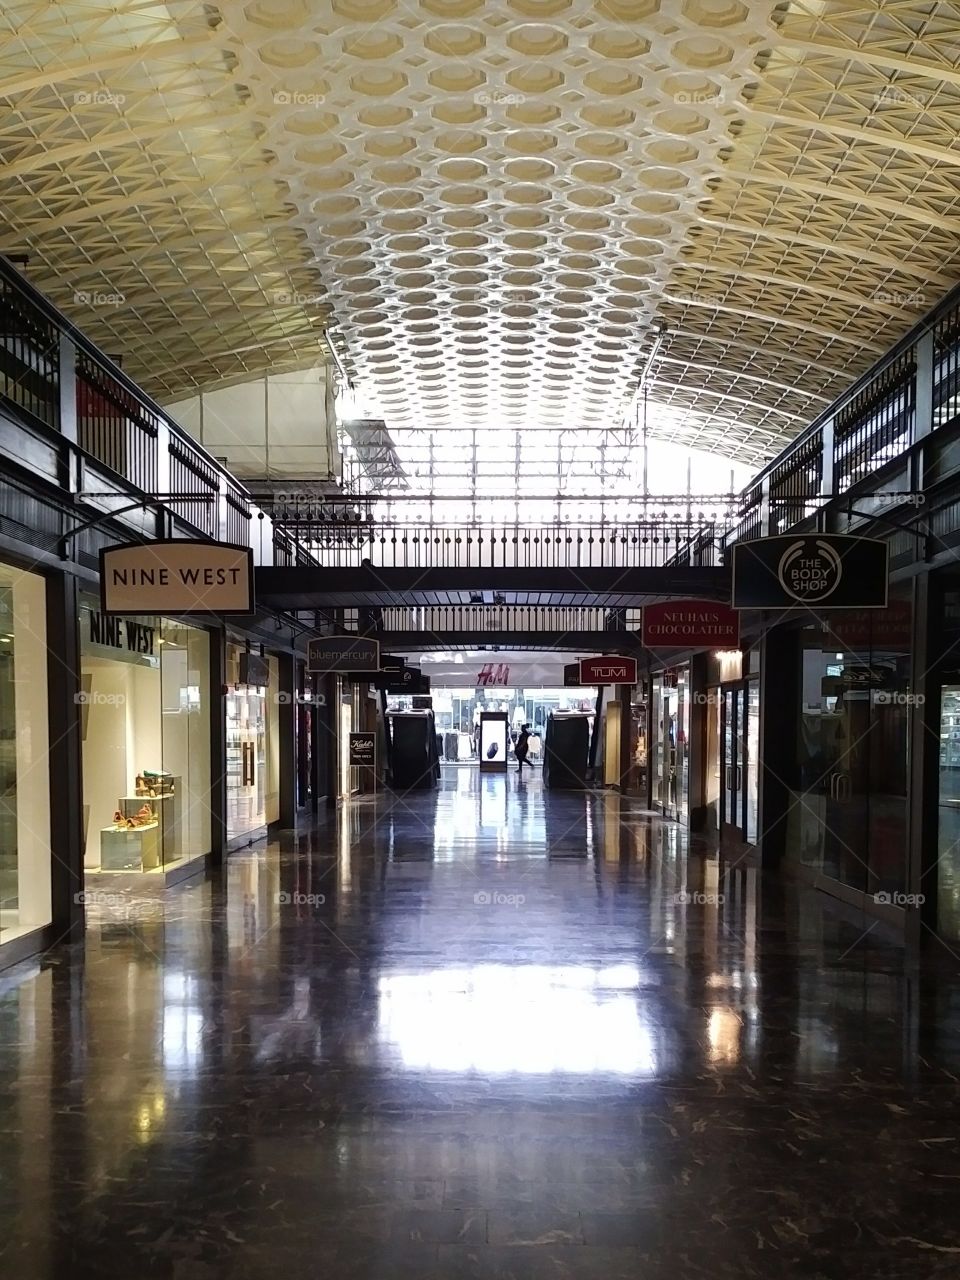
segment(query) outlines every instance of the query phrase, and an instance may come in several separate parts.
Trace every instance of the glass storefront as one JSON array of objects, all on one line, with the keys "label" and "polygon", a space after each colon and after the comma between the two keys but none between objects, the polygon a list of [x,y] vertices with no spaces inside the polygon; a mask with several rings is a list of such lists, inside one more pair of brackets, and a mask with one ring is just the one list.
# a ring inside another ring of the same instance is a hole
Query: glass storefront
[{"label": "glass storefront", "polygon": [[126,618],[101,614],[98,601],[90,596],[81,601],[81,723],[83,762],[84,867],[88,874],[123,872],[159,873],[208,853],[211,845],[210,778],[209,632],[160,617]]},{"label": "glass storefront", "polygon": [[0,564],[0,943],[51,923],[50,807],[57,799],[51,796],[48,763],[48,719],[45,584],[43,577]]},{"label": "glass storefront", "polygon": [[230,641],[227,646],[227,693],[225,701],[227,784],[227,841],[257,834],[279,817],[279,762],[276,748],[279,682],[276,658],[249,653],[245,644]]},{"label": "glass storefront", "polygon": [[652,729],[649,747],[649,760],[652,802],[668,816],[680,820],[686,819],[689,805],[689,715],[690,699],[689,666],[681,666],[655,674],[651,681]]},{"label": "glass storefront", "polygon": [[799,664],[800,702],[796,751],[797,769],[791,788],[788,822],[788,851],[803,865],[847,887],[869,894],[902,892],[906,873],[908,754],[912,667],[911,646],[912,614],[909,587],[893,588],[887,609],[831,612],[825,621],[806,625],[800,633]]},{"label": "glass storefront", "polygon": [[[597,690],[593,688],[485,688],[478,689],[437,687],[431,690],[432,706],[441,748],[441,760],[446,763],[478,762],[481,756],[479,733],[481,711],[507,713],[510,738],[514,742],[524,722],[531,726],[528,758],[533,764],[541,761],[548,717],[552,711],[582,711],[592,718],[595,711]],[[388,711],[407,711],[415,708],[413,695],[388,695]]]}]

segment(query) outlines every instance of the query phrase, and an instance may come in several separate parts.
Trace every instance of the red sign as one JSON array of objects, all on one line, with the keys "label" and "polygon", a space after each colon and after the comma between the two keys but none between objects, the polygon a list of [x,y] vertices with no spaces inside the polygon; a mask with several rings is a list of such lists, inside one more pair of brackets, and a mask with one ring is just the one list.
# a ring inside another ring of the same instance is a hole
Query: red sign
[{"label": "red sign", "polygon": [[580,685],[637,684],[637,663],[634,657],[610,656],[587,659],[580,659]]},{"label": "red sign", "polygon": [[643,611],[642,641],[645,647],[657,649],[706,647],[730,649],[740,648],[739,612],[727,605],[695,600],[683,600],[664,602],[646,606]]},{"label": "red sign", "polygon": [[509,664],[501,663],[486,663],[478,673],[476,683],[477,687],[501,686],[508,686],[510,669]]},{"label": "red sign", "polygon": [[860,651],[872,649],[876,651],[909,652],[912,646],[912,605],[906,601],[892,601],[886,609],[838,611],[830,617],[827,626],[828,634],[833,636],[838,649]]}]

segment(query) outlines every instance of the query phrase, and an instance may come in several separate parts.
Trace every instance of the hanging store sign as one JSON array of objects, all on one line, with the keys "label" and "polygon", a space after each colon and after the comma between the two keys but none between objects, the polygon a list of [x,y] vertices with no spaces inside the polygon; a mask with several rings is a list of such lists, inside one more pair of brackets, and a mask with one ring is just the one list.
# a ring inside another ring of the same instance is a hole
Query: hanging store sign
[{"label": "hanging store sign", "polygon": [[884,541],[849,535],[809,534],[766,538],[735,545],[733,559],[733,608],[788,608],[802,605],[811,608],[843,608],[866,609],[887,607],[888,544]]},{"label": "hanging store sign", "polygon": [[269,662],[266,657],[248,652],[241,652],[239,656],[239,678],[238,683],[242,686],[266,688],[269,684]]},{"label": "hanging store sign", "polygon": [[579,663],[580,673],[580,685],[591,686],[611,684],[623,684],[634,685],[637,681],[637,663],[634,657],[611,656],[595,658],[581,659]]},{"label": "hanging store sign", "polygon": [[380,649],[377,641],[357,636],[331,636],[310,639],[308,643],[307,670],[312,673],[344,672],[349,673],[377,673],[380,668]]},{"label": "hanging store sign", "polygon": [[137,616],[162,614],[175,615],[205,614],[246,615],[254,612],[252,549],[233,545],[182,540],[167,540],[138,545],[123,545],[102,549],[100,554],[101,601],[103,613]]},{"label": "hanging store sign", "polygon": [[672,648],[709,647],[738,650],[740,642],[740,616],[738,611],[726,605],[694,600],[684,600],[659,603],[646,606],[643,611],[642,640],[644,646],[650,648]]},{"label": "hanging store sign", "polygon": [[909,601],[893,600],[885,610],[853,610],[831,616],[827,625],[828,632],[839,648],[857,651],[869,649],[898,652],[909,651],[912,645],[912,607]]},{"label": "hanging store sign", "polygon": [[573,663],[564,665],[563,670],[563,687],[580,687],[581,683],[580,678],[580,665],[578,661]]},{"label": "hanging store sign", "polygon": [[351,767],[374,767],[376,759],[376,743],[375,734],[368,732],[349,732],[349,759]]}]

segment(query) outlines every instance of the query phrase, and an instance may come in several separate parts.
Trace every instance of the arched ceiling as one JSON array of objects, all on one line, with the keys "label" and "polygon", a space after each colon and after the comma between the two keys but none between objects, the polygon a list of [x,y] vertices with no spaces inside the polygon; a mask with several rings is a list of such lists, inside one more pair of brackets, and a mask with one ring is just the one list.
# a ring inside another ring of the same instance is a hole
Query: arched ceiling
[{"label": "arched ceiling", "polygon": [[667,331],[646,371],[651,433],[753,463],[772,455],[957,280],[960,206],[960,4],[923,0],[302,0],[116,0],[7,0],[0,12],[2,250],[29,253],[28,275],[150,390],[164,400],[259,372],[311,367],[325,355],[323,328],[393,429],[619,427],[661,326]]}]

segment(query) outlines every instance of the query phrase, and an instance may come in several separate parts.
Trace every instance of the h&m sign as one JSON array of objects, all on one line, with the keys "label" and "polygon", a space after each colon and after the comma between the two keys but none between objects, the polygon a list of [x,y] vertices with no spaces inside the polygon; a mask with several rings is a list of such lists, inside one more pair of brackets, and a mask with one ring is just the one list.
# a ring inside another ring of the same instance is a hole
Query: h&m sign
[{"label": "h&m sign", "polygon": [[153,657],[155,653],[156,628],[127,619],[107,615],[91,609],[89,613],[89,640],[91,644],[129,651],[133,654]]},{"label": "h&m sign", "polygon": [[120,545],[100,551],[101,597],[103,612],[131,615],[160,614],[186,615],[197,614],[243,615],[254,613],[252,549],[229,544],[182,540],[167,540],[138,545]]}]

